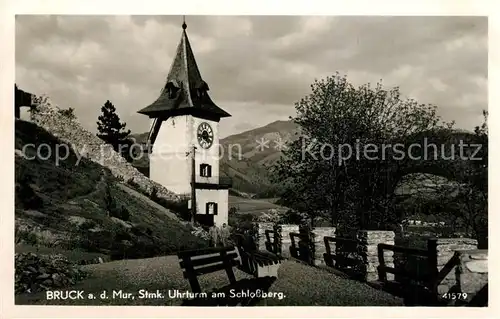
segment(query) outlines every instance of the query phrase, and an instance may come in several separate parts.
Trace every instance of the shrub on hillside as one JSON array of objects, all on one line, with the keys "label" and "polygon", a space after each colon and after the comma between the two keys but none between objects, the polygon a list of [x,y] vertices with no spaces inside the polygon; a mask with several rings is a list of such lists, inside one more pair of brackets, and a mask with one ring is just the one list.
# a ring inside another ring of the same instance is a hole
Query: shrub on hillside
[{"label": "shrub on hillside", "polygon": [[139,191],[140,187],[140,185],[134,181],[134,178],[131,178],[127,180],[126,183],[134,189]]},{"label": "shrub on hillside", "polygon": [[24,243],[33,246],[37,246],[38,244],[38,239],[34,231],[33,232],[33,227],[24,225],[20,225],[16,224],[15,227],[15,243],[18,244]]},{"label": "shrub on hillside", "polygon": [[104,199],[105,205],[105,207],[109,216],[112,217],[118,218],[122,220],[127,221],[130,219],[130,213],[126,207],[122,205],[117,205],[117,204],[113,196],[111,191],[111,187],[109,183],[106,184]]},{"label": "shrub on hillside", "polygon": [[76,115],[74,113],[74,108],[71,108],[71,107],[67,109],[62,109],[58,110],[58,113],[70,119],[76,119]]},{"label": "shrub on hillside", "polygon": [[186,199],[178,201],[173,201],[158,197],[158,193],[156,188],[154,187],[148,197],[153,201],[162,206],[172,211],[180,218],[186,221],[190,221],[191,217],[191,211],[188,207],[188,200]]},{"label": "shrub on hillside", "polygon": [[158,196],[157,188],[155,187],[154,187],[151,192],[150,196],[149,196],[151,200],[156,201],[159,199]]},{"label": "shrub on hillside", "polygon": [[91,219],[86,219],[85,221],[77,226],[79,230],[84,231],[86,231],[93,228],[97,226],[97,222],[95,220]]},{"label": "shrub on hillside", "polygon": [[73,285],[77,282],[85,278],[87,274],[81,270],[78,266],[69,261],[64,257],[60,255],[42,256],[32,253],[15,254],[15,294],[30,293],[34,293],[49,290],[59,289]]},{"label": "shrub on hillside", "polygon": [[128,209],[125,206],[121,205],[120,207],[118,216],[113,216],[125,221],[129,221],[130,219],[130,213]]},{"label": "shrub on hillside", "polygon": [[29,172],[27,168],[21,165],[16,171],[17,174],[16,179],[16,187],[15,192],[16,198],[16,202],[20,204],[23,208],[28,209],[40,209],[43,205],[43,201],[36,193],[33,188],[34,182],[33,176]]},{"label": "shrub on hillside", "polygon": [[135,235],[139,236],[143,235],[144,236],[152,236],[153,234],[153,230],[152,232],[151,228],[144,224],[138,224],[131,228],[131,232]]}]

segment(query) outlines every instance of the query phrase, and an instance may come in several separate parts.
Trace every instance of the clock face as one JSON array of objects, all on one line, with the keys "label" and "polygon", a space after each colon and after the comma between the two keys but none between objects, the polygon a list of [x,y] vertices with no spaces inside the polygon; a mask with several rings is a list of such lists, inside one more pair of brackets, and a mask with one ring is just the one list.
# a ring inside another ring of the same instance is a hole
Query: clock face
[{"label": "clock face", "polygon": [[202,147],[206,149],[210,148],[213,143],[214,137],[213,131],[211,127],[208,123],[204,122],[198,126],[197,133],[197,138],[200,145]]}]

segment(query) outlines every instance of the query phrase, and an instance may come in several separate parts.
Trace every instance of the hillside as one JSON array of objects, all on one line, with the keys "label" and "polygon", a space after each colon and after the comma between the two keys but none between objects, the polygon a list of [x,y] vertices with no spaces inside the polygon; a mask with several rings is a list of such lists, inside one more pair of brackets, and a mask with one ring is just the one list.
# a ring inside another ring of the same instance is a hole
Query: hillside
[{"label": "hillside", "polygon": [[[148,257],[168,254],[180,250],[206,246],[206,241],[191,234],[191,229],[172,212],[162,209],[114,176],[109,169],[85,157],[81,157],[66,143],[34,123],[16,120],[15,127],[15,154],[16,187],[15,198],[16,243],[21,244],[15,250],[22,250],[24,245],[32,245],[70,251],[93,252],[114,259]],[[59,151],[59,161],[56,160],[55,151]],[[37,156],[35,149],[40,150]]]},{"label": "hillside", "polygon": [[[281,153],[280,148],[280,143],[293,139],[298,129],[297,125],[290,121],[276,121],[265,126],[233,135],[220,140],[224,153],[221,162],[221,175],[230,176],[233,180],[233,191],[254,194],[259,193],[263,195],[275,187],[269,180],[269,166],[279,159]],[[132,134],[137,143],[146,143],[148,133]],[[135,162],[133,166],[140,167],[148,167],[147,157],[145,157],[139,161]],[[266,141],[263,148],[259,147],[259,141]],[[270,192],[269,197],[273,197],[274,193]]]}]

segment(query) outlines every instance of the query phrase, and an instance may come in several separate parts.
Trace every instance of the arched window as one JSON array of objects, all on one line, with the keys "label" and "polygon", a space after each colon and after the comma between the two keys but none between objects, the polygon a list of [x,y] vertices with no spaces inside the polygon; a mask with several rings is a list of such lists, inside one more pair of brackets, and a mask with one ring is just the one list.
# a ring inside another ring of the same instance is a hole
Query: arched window
[{"label": "arched window", "polygon": [[165,89],[167,93],[168,98],[171,99],[176,98],[179,90],[180,89],[176,81],[174,80],[175,81],[170,81],[166,83]]},{"label": "arched window", "polygon": [[217,210],[218,206],[217,203],[213,202],[207,202],[206,205],[206,214],[213,215],[217,215]]},{"label": "arched window", "polygon": [[211,177],[212,175],[211,165],[203,163],[204,164],[200,164],[200,175],[203,177]]},{"label": "arched window", "polygon": [[205,81],[201,81],[197,86],[196,88],[197,96],[200,98],[204,97],[209,89],[208,85]]}]

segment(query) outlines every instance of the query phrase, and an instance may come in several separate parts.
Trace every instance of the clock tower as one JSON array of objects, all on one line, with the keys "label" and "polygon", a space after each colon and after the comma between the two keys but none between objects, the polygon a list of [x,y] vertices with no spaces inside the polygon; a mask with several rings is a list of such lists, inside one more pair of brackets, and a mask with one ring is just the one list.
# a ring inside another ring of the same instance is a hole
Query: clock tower
[{"label": "clock tower", "polygon": [[228,222],[228,190],[231,185],[230,180],[226,177],[220,177],[219,168],[220,153],[219,144],[219,123],[221,119],[231,116],[215,104],[208,95],[209,86],[202,78],[195,59],[186,31],[187,26],[184,21],[181,39],[165,83],[159,97],[150,105],[137,112],[146,115],[151,119],[151,127],[148,138],[149,162],[150,178],[172,191],[180,195],[185,195],[191,198],[191,208],[195,219],[204,224],[218,226]]}]

